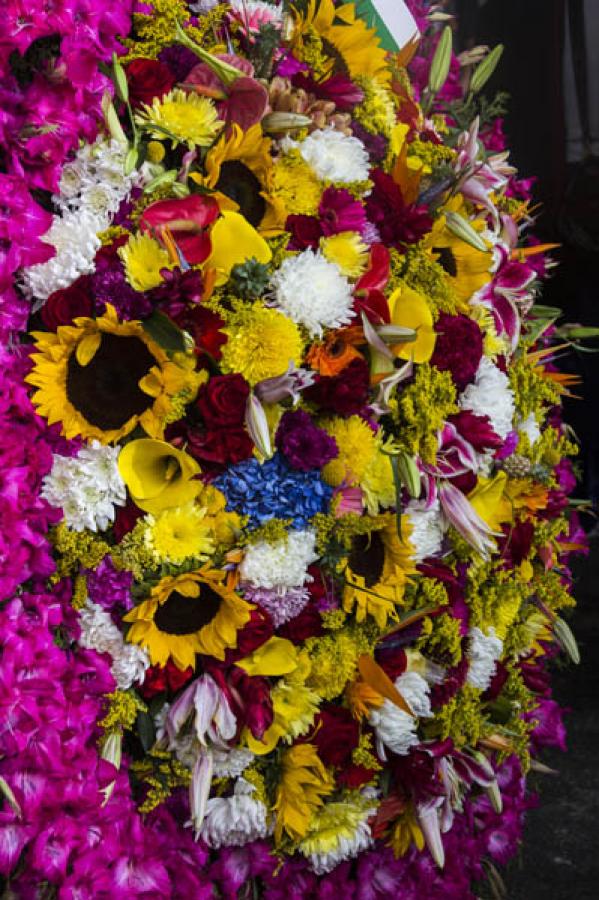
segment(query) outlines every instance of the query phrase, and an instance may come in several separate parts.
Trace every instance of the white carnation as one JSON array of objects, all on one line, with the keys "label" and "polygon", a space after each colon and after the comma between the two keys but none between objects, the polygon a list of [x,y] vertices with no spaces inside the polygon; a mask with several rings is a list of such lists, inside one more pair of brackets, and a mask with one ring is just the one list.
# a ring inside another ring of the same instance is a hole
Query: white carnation
[{"label": "white carnation", "polygon": [[477,415],[488,416],[495,432],[504,440],[512,429],[515,410],[514,395],[509,385],[509,378],[488,358],[483,355],[478,369],[474,383],[469,385],[461,395],[458,403],[462,409],[471,411]]},{"label": "white carnation", "polygon": [[135,683],[141,683],[150,661],[146,651],[136,645],[125,643],[121,633],[108,613],[88,598],[85,605],[79,613],[79,621],[81,632],[79,643],[82,647],[101,653],[106,653],[112,658],[111,671],[119,690],[127,690]]},{"label": "white carnation", "polygon": [[115,517],[115,506],[123,506],[126,502],[126,488],[119,472],[117,463],[119,448],[104,446],[94,440],[91,445],[84,447],[75,458],[54,455],[52,470],[43,480],[42,497],[52,505],[62,510],[66,525],[76,531],[90,530],[95,531],[107,529]]},{"label": "white carnation", "polygon": [[428,509],[423,501],[411,501],[407,507],[405,513],[411,527],[409,539],[415,551],[414,559],[417,564],[422,562],[425,558],[437,556],[440,552],[447,524],[441,511],[440,504],[437,499]]},{"label": "white carnation", "polygon": [[290,531],[285,539],[275,543],[260,541],[247,547],[244,558],[239,569],[242,579],[258,587],[283,590],[300,586],[308,580],[307,567],[318,558],[315,549],[315,533],[310,530]]},{"label": "white carnation", "polygon": [[352,311],[352,290],[348,281],[341,273],[337,265],[325,259],[320,253],[309,249],[296,256],[286,258],[272,280],[277,306],[293,321],[306,327],[312,336],[321,336],[324,328],[338,328],[350,322]]},{"label": "white carnation", "polygon": [[361,182],[368,180],[370,169],[369,156],[362,142],[355,137],[346,135],[332,128],[314,131],[299,144],[288,140],[287,145],[298,146],[302,158],[313,170],[320,180],[340,183]]},{"label": "white carnation", "polygon": [[429,686],[426,680],[416,672],[406,672],[395,680],[395,686],[415,715],[410,715],[386,698],[381,707],[373,710],[369,715],[369,721],[375,731],[378,752],[382,759],[386,759],[384,745],[398,755],[407,755],[411,747],[419,742],[417,731],[419,717],[428,718],[432,717],[429,695]]},{"label": "white carnation", "polygon": [[201,836],[210,847],[217,848],[224,846],[242,846],[253,841],[267,837],[273,830],[273,822],[265,805],[253,796],[256,788],[243,778],[239,778],[236,782],[233,795],[229,797],[216,797],[208,800],[205,817],[201,829]]},{"label": "white carnation", "polygon": [[469,632],[469,641],[467,655],[470,663],[467,679],[468,683],[477,688],[484,691],[488,688],[495,672],[497,660],[501,657],[503,649],[503,642],[497,637],[493,627],[489,628],[488,633],[484,634],[478,627],[472,627]]}]

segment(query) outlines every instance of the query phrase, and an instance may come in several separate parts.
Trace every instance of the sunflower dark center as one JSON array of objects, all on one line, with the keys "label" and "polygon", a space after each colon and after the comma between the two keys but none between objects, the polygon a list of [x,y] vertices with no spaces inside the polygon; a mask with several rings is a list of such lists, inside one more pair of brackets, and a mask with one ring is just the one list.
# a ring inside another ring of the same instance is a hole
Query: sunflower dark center
[{"label": "sunflower dark center", "polygon": [[435,253],[439,254],[438,262],[446,272],[448,274],[452,277],[457,277],[458,273],[457,264],[453,251],[448,247],[443,247],[441,248],[434,248]]},{"label": "sunflower dark center", "polygon": [[92,360],[85,366],[80,365],[73,351],[67,365],[66,392],[68,399],[78,412],[91,424],[103,430],[120,429],[132,416],[141,414],[152,405],[153,399],[141,390],[138,383],[157,362],[141,339],[133,336],[121,336],[103,332],[100,345]]},{"label": "sunflower dark center", "polygon": [[355,574],[364,578],[365,585],[369,588],[377,584],[381,577],[383,570],[385,556],[384,545],[380,533],[375,531],[368,535],[356,535],[353,539],[352,546],[349,556],[349,566]]},{"label": "sunflower dark center", "polygon": [[237,159],[222,163],[219,180],[216,185],[216,190],[223,193],[239,205],[241,213],[253,227],[258,227],[266,212],[266,203],[260,193],[261,189],[260,181],[250,169]]},{"label": "sunflower dark center", "polygon": [[165,633],[175,635],[186,635],[193,634],[212,621],[218,613],[222,602],[222,597],[206,585],[201,585],[200,595],[196,598],[184,596],[176,591],[172,592],[166,601],[160,605],[154,617],[154,623],[159,630]]},{"label": "sunflower dark center", "polygon": [[326,55],[334,60],[334,72],[337,74],[342,74],[349,78],[350,76],[350,70],[344,58],[336,46],[331,42],[325,38],[322,38],[322,46]]}]

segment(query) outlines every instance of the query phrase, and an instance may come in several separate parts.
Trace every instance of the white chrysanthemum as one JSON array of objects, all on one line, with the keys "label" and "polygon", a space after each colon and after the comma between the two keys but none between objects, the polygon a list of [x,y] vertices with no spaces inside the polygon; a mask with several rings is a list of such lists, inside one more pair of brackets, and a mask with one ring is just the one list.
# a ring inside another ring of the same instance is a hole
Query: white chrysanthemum
[{"label": "white chrysanthemum", "polygon": [[480,416],[488,416],[495,431],[503,440],[512,429],[515,410],[514,395],[509,385],[509,378],[487,357],[483,356],[477,372],[475,382],[467,387],[460,397],[459,404],[462,409],[471,411]]},{"label": "white chrysanthemum", "polygon": [[54,292],[69,286],[82,275],[93,273],[95,266],[95,256],[102,244],[97,235],[103,228],[98,226],[98,218],[87,211],[77,211],[60,216],[56,216],[48,232],[43,236],[43,240],[56,249],[56,255],[46,262],[25,269],[23,273],[23,289],[29,296],[45,300]]},{"label": "white chrysanthemum", "polygon": [[243,778],[239,778],[236,782],[233,795],[229,797],[216,797],[208,800],[205,817],[201,829],[201,836],[209,846],[216,849],[223,846],[242,846],[253,841],[267,837],[273,830],[273,821],[265,805],[253,796],[256,788]]},{"label": "white chrysanthemum", "polygon": [[91,445],[84,447],[75,458],[54,455],[52,470],[43,480],[42,497],[52,505],[62,510],[66,525],[76,531],[90,530],[95,531],[107,529],[115,517],[115,506],[124,506],[126,502],[126,488],[119,472],[117,463],[119,448],[103,446],[95,440]]},{"label": "white chrysanthemum", "polygon": [[304,325],[312,336],[321,336],[324,328],[337,328],[349,323],[351,318],[353,297],[351,287],[348,281],[341,273],[337,265],[326,260],[321,253],[309,249],[296,256],[286,258],[272,280],[277,305],[281,311],[298,324]]},{"label": "white chrysanthemum", "polygon": [[312,870],[319,876],[331,871],[343,861],[355,858],[373,845],[373,838],[368,820],[377,812],[377,805],[374,801],[374,792],[370,791],[368,796],[361,798],[355,803],[348,801],[329,802],[316,811],[312,817],[310,830],[299,846],[300,852],[309,859]]},{"label": "white chrysanthemum", "polygon": [[415,550],[414,559],[417,564],[421,562],[426,558],[437,556],[440,552],[447,525],[441,510],[438,499],[427,509],[426,504],[420,501],[411,501],[404,512],[410,524],[410,541]]},{"label": "white chrysanthemum", "polygon": [[489,687],[496,668],[496,664],[502,655],[503,641],[497,637],[493,627],[489,628],[486,635],[477,627],[472,627],[469,632],[469,640],[467,654],[470,663],[467,679],[468,683],[477,688],[484,691]]},{"label": "white chrysanthemum", "polygon": [[355,137],[346,135],[332,128],[314,131],[299,144],[290,140],[285,142],[285,146],[297,147],[303,159],[313,170],[319,179],[338,183],[364,182],[369,179],[370,165],[369,156],[362,142]]},{"label": "white chrysanthemum", "polygon": [[244,748],[234,748],[228,751],[215,748],[213,750],[214,778],[239,778],[255,759],[255,755],[249,750]]},{"label": "white chrysanthemum", "polygon": [[525,419],[520,421],[517,427],[518,431],[526,436],[532,447],[538,441],[541,435],[541,431],[535,415],[532,413]]},{"label": "white chrysanthemum", "polygon": [[122,634],[108,613],[88,598],[84,607],[80,610],[79,621],[81,632],[79,643],[84,648],[94,650],[99,653],[106,653],[112,658],[111,671],[119,690],[127,690],[135,683],[141,683],[150,664],[149,658],[145,650],[136,645],[125,643]]},{"label": "white chrysanthemum", "polygon": [[318,558],[315,552],[315,533],[310,530],[290,531],[286,539],[273,543],[262,541],[249,545],[239,569],[242,580],[246,581],[257,587],[283,590],[300,586],[308,580],[307,567]]},{"label": "white chrysanthemum", "polygon": [[428,718],[432,717],[429,695],[429,686],[426,680],[416,672],[406,672],[395,680],[395,685],[413,712],[413,717],[386,698],[382,706],[370,712],[369,721],[375,732],[379,756],[385,760],[385,746],[398,755],[407,755],[411,747],[418,743],[417,729],[419,717]]}]

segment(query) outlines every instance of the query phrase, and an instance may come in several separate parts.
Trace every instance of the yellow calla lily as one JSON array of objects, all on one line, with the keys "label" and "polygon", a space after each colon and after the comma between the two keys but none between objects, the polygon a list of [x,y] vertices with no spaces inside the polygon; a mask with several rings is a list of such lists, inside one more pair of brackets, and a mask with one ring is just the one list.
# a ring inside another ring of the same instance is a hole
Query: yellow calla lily
[{"label": "yellow calla lily", "polygon": [[505,492],[507,484],[506,472],[500,471],[491,479],[479,477],[477,486],[468,496],[470,503],[478,514],[495,533],[501,533],[501,524],[513,521],[513,507]]},{"label": "yellow calla lily", "polygon": [[417,334],[416,341],[396,345],[392,349],[396,356],[405,360],[413,359],[414,363],[423,363],[429,361],[434,351],[436,340],[436,334],[433,327],[433,320],[431,311],[425,297],[405,284],[401,284],[392,294],[388,301],[392,324],[415,330]]},{"label": "yellow calla lily", "polygon": [[294,644],[289,640],[277,637],[272,637],[248,656],[235,664],[241,668],[250,676],[280,676],[288,674],[296,670],[298,666],[298,651]]},{"label": "yellow calla lily", "polygon": [[163,441],[151,439],[140,439],[129,442],[121,451],[118,461],[119,471],[136,505],[146,512],[156,514],[166,509],[185,505],[195,499],[202,486],[201,482],[192,479],[201,471],[196,461],[186,453]]},{"label": "yellow calla lily", "polygon": [[211,231],[212,253],[205,263],[206,268],[216,270],[216,285],[225,284],[234,266],[253,258],[264,264],[268,263],[272,258],[272,253],[268,245],[255,228],[240,213],[223,209],[221,215],[214,225]]}]

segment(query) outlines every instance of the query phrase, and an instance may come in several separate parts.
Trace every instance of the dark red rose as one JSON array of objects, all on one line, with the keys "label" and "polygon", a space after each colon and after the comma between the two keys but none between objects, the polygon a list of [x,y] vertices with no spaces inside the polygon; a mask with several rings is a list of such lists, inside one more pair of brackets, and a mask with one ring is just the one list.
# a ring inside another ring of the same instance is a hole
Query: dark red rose
[{"label": "dark red rose", "polygon": [[128,83],[131,106],[136,107],[144,103],[151,106],[155,97],[160,99],[173,88],[175,81],[175,76],[167,65],[156,60],[144,58],[139,58],[130,62],[125,69]]},{"label": "dark red rose", "polygon": [[325,411],[335,413],[342,416],[349,416],[359,413],[367,405],[369,389],[369,367],[364,359],[354,359],[339,375],[328,377],[318,377],[315,384],[304,391],[304,396],[307,401],[315,404]]},{"label": "dark red rose", "polygon": [[116,540],[120,542],[124,536],[133,529],[137,521],[144,513],[139,508],[131,502],[127,502],[126,506],[117,508],[113,529]]},{"label": "dark red rose", "polygon": [[321,617],[318,611],[312,604],[308,604],[300,614],[290,621],[286,623],[278,629],[278,635],[291,640],[294,644],[299,644],[311,637],[321,637],[325,632],[322,623]]},{"label": "dark red rose", "polygon": [[188,331],[192,335],[198,355],[205,353],[218,362],[221,357],[221,347],[227,342],[227,337],[221,330],[225,324],[224,320],[211,310],[201,305],[197,305],[191,308],[184,309],[175,315],[169,313],[178,326]]},{"label": "dark red rose", "polygon": [[253,452],[254,444],[246,430],[242,427],[230,427],[226,428],[219,428],[203,433],[196,431],[189,431],[188,437],[189,441],[188,452],[199,461],[204,469],[211,468],[204,464],[211,464],[216,467],[222,467],[229,464],[235,464],[249,458]]},{"label": "dark red rose", "polygon": [[353,750],[357,748],[359,741],[360,729],[358,724],[349,711],[342,707],[329,704],[321,709],[315,720],[314,734],[311,739],[316,746],[321,760],[327,765],[339,767],[344,767],[350,763]]},{"label": "dark red rose", "polygon": [[67,288],[56,291],[50,295],[41,311],[41,317],[44,324],[50,331],[56,331],[58,326],[71,325],[74,319],[78,317],[90,317],[93,310],[93,300],[90,290],[89,277],[84,275]]},{"label": "dark red rose", "polygon": [[197,406],[208,428],[218,428],[229,425],[241,426],[244,420],[246,405],[250,390],[248,383],[238,374],[215,376],[198,392]]},{"label": "dark red rose", "polygon": [[449,371],[458,389],[463,392],[467,385],[474,381],[483,353],[483,336],[479,325],[470,317],[463,315],[451,316],[441,312],[435,327],[437,338],[434,352],[430,363],[442,371]]},{"label": "dark red rose", "polygon": [[426,207],[405,203],[400,189],[392,177],[379,169],[375,169],[369,174],[375,186],[366,201],[366,210],[368,218],[377,228],[383,245],[403,251],[410,245],[419,242],[432,228],[433,222]]}]

